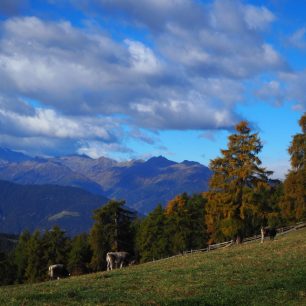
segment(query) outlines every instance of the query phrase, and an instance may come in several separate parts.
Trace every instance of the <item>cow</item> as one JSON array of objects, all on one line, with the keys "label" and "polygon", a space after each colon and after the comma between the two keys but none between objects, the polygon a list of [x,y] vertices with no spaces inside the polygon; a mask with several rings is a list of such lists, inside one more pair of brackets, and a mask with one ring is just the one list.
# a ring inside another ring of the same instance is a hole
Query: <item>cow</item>
[{"label": "cow", "polygon": [[136,263],[134,259],[133,261],[131,255],[127,252],[109,252],[106,254],[107,270],[107,271],[112,270],[119,267],[120,268],[121,268],[128,265]]},{"label": "cow", "polygon": [[67,270],[63,264],[53,264],[55,265],[50,265],[48,271],[48,275],[49,273],[50,280],[58,279],[66,277],[70,275]]},{"label": "cow", "polygon": [[265,227],[261,227],[261,243],[263,243],[265,237],[269,237],[271,241],[272,240],[276,237],[274,236],[276,236],[277,232],[275,228]]}]

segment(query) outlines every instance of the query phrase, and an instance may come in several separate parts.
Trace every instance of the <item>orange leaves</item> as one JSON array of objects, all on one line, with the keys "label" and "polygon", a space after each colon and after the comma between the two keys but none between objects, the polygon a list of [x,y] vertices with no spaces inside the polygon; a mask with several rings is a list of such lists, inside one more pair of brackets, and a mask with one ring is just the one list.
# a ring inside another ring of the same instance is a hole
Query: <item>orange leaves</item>
[{"label": "orange leaves", "polygon": [[173,199],[169,201],[165,209],[165,214],[167,215],[171,215],[179,210],[180,210],[186,206],[188,201],[188,198],[186,194],[182,194],[177,196]]}]

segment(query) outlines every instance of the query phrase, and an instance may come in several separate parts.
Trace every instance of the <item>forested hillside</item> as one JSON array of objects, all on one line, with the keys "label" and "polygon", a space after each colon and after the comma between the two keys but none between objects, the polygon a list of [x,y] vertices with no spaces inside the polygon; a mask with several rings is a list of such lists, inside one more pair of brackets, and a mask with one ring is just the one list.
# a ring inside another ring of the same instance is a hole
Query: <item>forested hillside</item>
[{"label": "forested hillside", "polygon": [[33,231],[36,229],[50,229],[53,225],[58,225],[66,231],[70,235],[74,235],[89,230],[92,225],[92,211],[108,201],[105,197],[92,194],[79,188],[50,185],[22,185],[0,180],[0,232],[13,233],[18,234],[26,229]]}]

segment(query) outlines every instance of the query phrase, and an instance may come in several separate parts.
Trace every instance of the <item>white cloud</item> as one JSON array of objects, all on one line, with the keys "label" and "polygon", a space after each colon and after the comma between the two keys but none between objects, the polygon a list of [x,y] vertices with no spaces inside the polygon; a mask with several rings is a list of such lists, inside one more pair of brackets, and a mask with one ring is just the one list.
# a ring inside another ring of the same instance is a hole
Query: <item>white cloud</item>
[{"label": "white cloud", "polygon": [[282,105],[285,99],[286,94],[282,84],[278,81],[277,80],[274,80],[264,83],[262,87],[256,91],[256,95],[261,99],[265,101],[273,102],[274,104],[278,106]]},{"label": "white cloud", "polygon": [[159,71],[160,65],[157,58],[156,57],[151,49],[145,46],[143,43],[126,39],[125,42],[128,46],[128,49],[130,54],[131,66],[138,72],[148,74],[153,74]]},{"label": "white cloud", "polygon": [[113,119],[103,119],[83,117],[69,117],[61,115],[50,109],[39,109],[38,107],[33,115],[26,115],[0,109],[0,124],[2,127],[2,132],[6,130],[6,134],[11,134],[16,136],[37,137],[46,137],[64,139],[73,139],[77,140],[82,139],[98,139],[105,142],[114,141],[116,137],[116,133],[118,129],[118,126]]},{"label": "white cloud", "polygon": [[[83,145],[81,150],[90,151],[93,156],[104,150],[121,149],[117,134],[123,133],[122,123],[136,129],[164,130],[169,129],[229,129],[241,118],[235,112],[237,104],[243,102],[245,86],[243,82],[269,72],[278,72],[287,69],[284,61],[275,49],[264,40],[263,32],[276,18],[267,8],[243,4],[239,1],[217,0],[210,4],[187,0],[142,0],[110,1],[106,0],[84,1],[78,0],[78,6],[95,8],[95,15],[105,17],[112,22],[122,25],[122,21],[140,31],[145,31],[146,37],[141,41],[129,36],[129,31],[122,32],[123,39],[113,39],[107,31],[93,25],[77,27],[66,21],[48,21],[35,17],[8,18],[0,23],[0,88],[3,98],[0,102],[0,125],[8,137],[49,137],[58,142],[68,138],[77,147],[77,139],[84,141],[87,137],[90,144]],[[39,101],[42,108],[29,107],[17,99],[21,96]],[[97,150],[97,139],[108,144]],[[3,123],[11,123],[14,127],[10,132]],[[144,141],[151,142],[145,135],[137,134]],[[10,108],[8,100],[14,101]]]},{"label": "white cloud", "polygon": [[296,31],[290,36],[288,40],[291,45],[296,48],[304,50],[306,49],[306,35],[305,37],[306,32],[306,28],[304,26]]},{"label": "white cloud", "polygon": [[270,11],[265,7],[256,7],[251,5],[248,5],[244,7],[245,12],[245,20],[247,23],[250,29],[251,29],[258,30],[256,29],[262,30],[266,29],[276,18],[272,12]]},{"label": "white cloud", "polygon": [[78,154],[84,154],[90,157],[95,159],[100,157],[103,156],[113,157],[114,152],[115,153],[126,153],[130,154],[134,152],[130,149],[120,144],[116,143],[103,143],[95,141],[84,141],[79,143],[79,147],[77,151]]},{"label": "white cloud", "polygon": [[280,76],[281,80],[286,83],[285,94],[285,98],[291,102],[293,103],[292,109],[302,111],[306,111],[306,98],[305,94],[306,80],[306,70],[303,70],[303,71],[287,73],[282,73]]}]

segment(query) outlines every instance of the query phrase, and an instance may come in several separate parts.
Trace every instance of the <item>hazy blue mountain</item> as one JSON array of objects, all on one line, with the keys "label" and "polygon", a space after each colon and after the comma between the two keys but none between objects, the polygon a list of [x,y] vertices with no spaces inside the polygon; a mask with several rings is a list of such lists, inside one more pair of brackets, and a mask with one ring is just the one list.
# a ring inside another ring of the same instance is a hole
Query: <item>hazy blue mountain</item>
[{"label": "hazy blue mountain", "polygon": [[34,159],[33,158],[20,152],[15,151],[5,148],[1,148],[0,146],[0,159],[1,161],[14,162],[20,162],[30,160]]},{"label": "hazy blue mountain", "polygon": [[89,231],[92,225],[92,216],[93,210],[98,208],[107,202],[106,198],[102,196],[94,195],[80,188],[51,185],[22,185],[0,180],[0,232],[18,234],[26,229],[32,231],[38,228],[42,230],[49,229],[55,225],[59,225],[63,229],[70,235],[74,235],[85,231]]},{"label": "hazy blue mountain", "polygon": [[55,184],[65,186],[73,186],[82,188],[90,192],[103,195],[108,198],[122,199],[126,200],[128,206],[138,211],[143,214],[149,212],[159,203],[164,205],[176,195],[183,192],[192,193],[206,191],[211,173],[207,167],[196,162],[190,161],[185,161],[178,163],[169,160],[161,156],[152,158],[146,161],[140,160],[134,160],[126,162],[120,162],[104,157],[97,159],[93,159],[84,155],[72,155],[53,158],[37,158],[33,160],[28,160],[20,162],[10,162],[0,163],[0,179],[7,180],[23,184]]},{"label": "hazy blue mountain", "polygon": [[211,175],[211,171],[206,167],[196,162],[188,161],[177,163],[169,160],[161,156],[154,157],[146,161],[138,160],[120,163],[110,159],[103,158],[95,160],[91,160],[73,157],[73,158],[66,157],[62,158],[60,162],[75,171],[79,170],[84,175],[96,182],[103,188],[105,196],[109,198],[126,199],[127,205],[142,213],[148,213],[160,202],[163,206],[176,195],[184,192],[193,193],[206,191],[208,187],[208,181]]},{"label": "hazy blue mountain", "polygon": [[29,160],[21,162],[5,163],[0,164],[0,179],[6,180],[22,184],[35,184],[39,185],[48,184],[54,184],[58,185],[80,187],[92,193],[103,195],[104,193],[100,185],[94,181],[91,180],[82,174],[77,172],[75,172],[68,167],[53,160],[40,158],[36,158],[35,160]]}]

